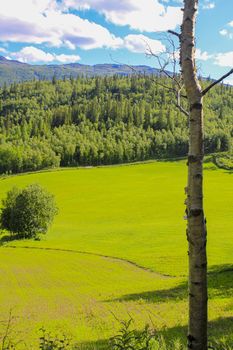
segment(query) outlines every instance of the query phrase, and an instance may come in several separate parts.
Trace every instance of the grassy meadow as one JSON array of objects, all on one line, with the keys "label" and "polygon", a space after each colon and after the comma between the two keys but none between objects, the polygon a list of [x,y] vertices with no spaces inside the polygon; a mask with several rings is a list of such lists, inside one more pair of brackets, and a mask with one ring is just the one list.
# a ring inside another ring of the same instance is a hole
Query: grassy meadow
[{"label": "grassy meadow", "polygon": [[[59,213],[48,234],[39,241],[28,240],[6,242],[3,235],[0,250],[0,295],[1,301],[0,320],[6,320],[10,308],[16,317],[14,329],[20,339],[20,330],[26,330],[25,342],[30,345],[41,326],[58,331],[62,329],[71,334],[81,344],[83,349],[104,349],[106,339],[113,335],[119,327],[118,319],[127,319],[132,315],[136,328],[140,329],[148,322],[169,339],[179,337],[185,339],[187,320],[187,246],[185,232],[184,207],[186,176],[187,171],[184,160],[177,162],[155,162],[123,166],[70,169],[12,176],[0,179],[0,199],[13,186],[23,187],[31,183],[39,183],[55,194],[59,209]],[[218,169],[211,163],[205,163],[205,207],[208,229],[209,284],[210,293],[209,298],[210,334],[220,339],[225,337],[233,339],[233,260],[232,256],[233,176],[232,172]]]}]

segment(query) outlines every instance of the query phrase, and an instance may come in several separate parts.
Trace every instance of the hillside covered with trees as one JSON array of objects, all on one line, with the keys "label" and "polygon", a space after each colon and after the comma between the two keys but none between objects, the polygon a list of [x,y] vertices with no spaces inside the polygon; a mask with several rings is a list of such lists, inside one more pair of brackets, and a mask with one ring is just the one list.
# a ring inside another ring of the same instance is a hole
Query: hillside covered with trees
[{"label": "hillside covered with trees", "polygon": [[122,64],[98,64],[90,65],[77,63],[61,64],[44,64],[40,65],[30,64],[14,60],[10,60],[0,55],[0,84],[1,88],[5,84],[9,85],[9,84],[13,83],[36,80],[52,80],[54,75],[58,79],[69,78],[71,77],[75,79],[79,76],[86,76],[90,77],[99,76],[108,76],[119,75],[126,76],[134,74],[136,72],[139,74],[155,75],[159,73],[158,69],[143,65],[134,65],[132,70],[129,66]]},{"label": "hillside covered with trees", "polygon": [[[50,167],[88,165],[113,164],[153,159],[182,157],[187,154],[188,146],[188,124],[187,117],[176,108],[174,92],[162,86],[170,83],[163,77],[130,75],[132,76],[90,77],[82,77],[58,80],[54,77],[52,82],[44,81],[35,81],[5,86],[0,90],[0,173],[15,173],[36,170]],[[230,151],[233,141],[233,87],[221,85],[211,91],[205,101],[205,143],[206,153],[225,151]]]}]

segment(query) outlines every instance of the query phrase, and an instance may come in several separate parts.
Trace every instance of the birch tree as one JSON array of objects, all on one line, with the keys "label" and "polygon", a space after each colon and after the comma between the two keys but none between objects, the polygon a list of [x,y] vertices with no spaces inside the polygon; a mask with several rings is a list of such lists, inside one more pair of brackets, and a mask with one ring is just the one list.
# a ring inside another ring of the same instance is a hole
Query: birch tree
[{"label": "birch tree", "polygon": [[169,85],[156,81],[157,84],[174,93],[176,97],[176,106],[183,114],[187,116],[189,123],[189,148],[187,166],[188,164],[188,182],[185,191],[187,196],[186,201],[186,209],[187,227],[186,234],[188,242],[189,270],[189,306],[188,339],[188,349],[197,350],[207,350],[208,346],[207,326],[208,322],[207,255],[206,251],[207,239],[206,219],[204,214],[203,199],[203,169],[204,147],[204,123],[203,104],[204,96],[216,85],[221,82],[233,73],[233,68],[227,73],[218,79],[213,81],[203,90],[197,76],[197,72],[195,56],[195,33],[196,19],[198,8],[198,0],[183,0],[183,18],[180,33],[171,30],[167,32],[179,39],[179,62],[180,72],[177,72],[177,56],[175,41],[170,37],[166,37],[169,47],[165,53],[159,55],[154,53],[147,42],[147,55],[155,57],[160,68],[160,72],[173,82]]},{"label": "birch tree", "polygon": [[[188,168],[188,183],[186,189],[187,238],[189,247],[189,314],[188,337],[188,349],[197,350],[207,350],[208,346],[207,328],[208,316],[207,269],[207,256],[206,251],[207,237],[206,220],[203,207],[203,168],[204,146],[204,129],[203,98],[214,86],[233,73],[233,69],[219,79],[211,83],[208,87],[203,90],[202,89],[197,77],[195,57],[195,32],[196,18],[198,7],[198,0],[184,0],[183,17],[181,28],[181,33],[171,31],[169,32],[179,38],[180,48],[180,62],[181,70],[180,79],[183,83],[177,84],[177,78],[174,74],[172,78],[174,83],[177,96],[177,105],[184,114],[188,116],[189,122],[189,139]],[[188,110],[185,110],[181,103],[182,97],[187,98]],[[181,92],[184,87],[185,95]]]}]

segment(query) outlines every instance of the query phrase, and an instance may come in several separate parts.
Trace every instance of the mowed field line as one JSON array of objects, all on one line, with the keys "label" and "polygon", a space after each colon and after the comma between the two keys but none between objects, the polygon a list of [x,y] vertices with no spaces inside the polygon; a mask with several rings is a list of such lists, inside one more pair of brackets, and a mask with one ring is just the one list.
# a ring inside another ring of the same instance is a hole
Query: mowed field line
[{"label": "mowed field line", "polygon": [[[7,319],[9,309],[13,307],[15,314],[19,316],[18,331],[24,330],[28,344],[34,339],[38,339],[38,329],[42,326],[54,330],[58,327],[64,331],[71,332],[76,340],[84,344],[94,344],[89,349],[99,349],[95,342],[113,336],[120,327],[114,316],[123,321],[133,316],[135,328],[140,329],[152,321],[158,331],[170,339],[181,337],[185,342],[187,326],[187,245],[185,233],[186,225],[184,218],[184,188],[186,184],[187,170],[184,160],[178,162],[158,162],[128,166],[93,168],[43,172],[10,177],[0,180],[0,198],[4,198],[6,192],[14,186],[23,187],[32,183],[39,183],[55,195],[59,209],[59,213],[48,233],[40,241],[26,240],[6,242],[0,248],[0,297],[1,303],[0,320]],[[209,287],[209,302],[210,334],[219,339],[223,337],[232,337],[233,292],[232,281],[233,260],[232,256],[233,178],[231,172],[217,169],[212,163],[205,163],[205,207],[208,229]]]},{"label": "mowed field line", "polygon": [[[141,269],[145,271],[148,271],[160,277],[169,278],[178,277],[176,276],[168,275],[157,272],[149,268],[140,265],[132,261],[122,258],[111,256],[101,254],[97,253],[81,251],[69,249],[56,248],[46,247],[40,247],[26,246],[8,245],[4,245],[0,247],[2,248],[23,249],[35,249],[39,250],[64,252],[73,253],[79,254],[96,256],[112,260],[120,261],[121,262],[132,265],[137,268]],[[181,276],[179,277],[183,277],[185,276]]]},{"label": "mowed field line", "polygon": [[[166,324],[171,326],[177,323],[177,314],[181,308],[186,309],[186,300],[179,296],[180,285],[184,282],[182,278],[168,278],[140,268],[127,262],[103,257],[60,250],[32,249],[13,249],[0,247],[0,295],[1,301],[0,320],[6,320],[10,309],[13,308],[14,315],[18,317],[17,330],[25,330],[25,338],[28,342],[36,338],[39,327],[44,326],[48,329],[60,328],[72,333],[77,340],[82,341],[96,340],[109,337],[114,334],[119,325],[113,315],[120,319],[128,319],[130,314],[134,319],[136,327],[140,328],[154,317],[156,325],[161,328]],[[179,322],[186,323],[186,318],[182,312]],[[170,309],[170,319],[166,322],[166,315]],[[167,303],[168,299],[172,295],[171,303]],[[176,303],[176,294],[180,301]]]},{"label": "mowed field line", "polygon": [[[17,319],[16,331],[24,331],[27,344],[38,338],[38,329],[42,326],[56,333],[60,329],[67,333],[71,333],[76,340],[84,343],[107,339],[115,333],[119,327],[119,322],[115,319],[126,320],[131,316],[134,320],[134,326],[141,330],[146,323],[152,323],[159,332],[164,332],[169,339],[180,337],[185,341],[187,320],[187,278],[175,277],[165,277],[118,259],[113,259],[91,254],[85,254],[67,251],[50,249],[10,248],[0,247],[0,297],[1,303],[0,320],[6,320],[9,310],[13,308],[13,312]],[[215,337],[223,335],[232,337],[232,269],[229,269],[220,273],[215,270],[209,274],[209,314],[214,326],[210,330]]]},{"label": "mowed field line", "polygon": [[[14,245],[57,248],[87,252],[120,258],[165,275],[178,276],[187,275],[187,251],[185,211],[185,198],[184,189],[187,179],[187,168],[184,161],[176,162],[158,162],[129,166],[107,167],[43,172],[10,177],[0,181],[0,198],[4,197],[7,190],[15,186],[23,187],[31,183],[39,183],[55,195],[59,209],[59,213],[48,233],[41,241],[17,241]],[[205,163],[205,210],[207,218],[208,234],[208,254],[209,266],[233,263],[232,248],[233,186],[232,182],[233,178],[230,172],[218,169],[211,163]]]},{"label": "mowed field line", "polygon": [[[23,249],[27,249],[31,250],[34,249],[38,250],[65,252],[83,255],[88,255],[100,257],[113,261],[119,261],[127,264],[132,265],[137,268],[142,270],[147,271],[161,278],[171,278],[182,277],[186,277],[186,275],[180,276],[174,276],[160,273],[146,267],[138,265],[138,264],[132,261],[122,258],[111,256],[95,253],[82,251],[67,249],[58,248],[44,247],[23,246],[11,245],[4,245],[0,247],[2,248]],[[231,265],[226,265],[226,266],[219,269],[220,270],[214,271],[211,270],[207,273],[212,275],[222,273],[229,272],[233,272],[233,266]]]}]

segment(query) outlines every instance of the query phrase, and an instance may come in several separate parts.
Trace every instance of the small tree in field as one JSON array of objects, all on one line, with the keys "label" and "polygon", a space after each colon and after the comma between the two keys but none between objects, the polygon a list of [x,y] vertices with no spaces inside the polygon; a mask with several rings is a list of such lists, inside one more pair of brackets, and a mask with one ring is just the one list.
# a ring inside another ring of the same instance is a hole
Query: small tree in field
[{"label": "small tree in field", "polygon": [[0,217],[0,222],[1,228],[13,233],[18,234],[25,238],[36,238],[38,234],[43,234],[47,232],[49,226],[57,213],[57,208],[55,203],[54,196],[38,184],[32,184],[21,190],[17,188],[13,188],[8,192],[6,197],[2,202],[2,207]]}]

